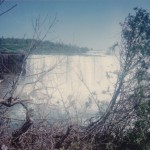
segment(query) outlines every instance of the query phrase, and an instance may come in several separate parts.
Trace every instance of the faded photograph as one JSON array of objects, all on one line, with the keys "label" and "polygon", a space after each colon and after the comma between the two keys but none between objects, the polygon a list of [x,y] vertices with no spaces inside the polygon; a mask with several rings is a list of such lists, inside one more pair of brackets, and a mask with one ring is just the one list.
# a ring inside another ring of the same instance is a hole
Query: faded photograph
[{"label": "faded photograph", "polygon": [[150,38],[150,0],[0,0],[0,149],[5,150],[107,150],[150,150]]}]

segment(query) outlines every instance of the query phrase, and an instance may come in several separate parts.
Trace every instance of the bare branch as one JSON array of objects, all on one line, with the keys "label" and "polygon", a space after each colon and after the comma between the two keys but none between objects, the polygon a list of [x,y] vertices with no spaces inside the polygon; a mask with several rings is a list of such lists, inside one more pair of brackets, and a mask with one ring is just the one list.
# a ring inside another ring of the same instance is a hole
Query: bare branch
[{"label": "bare branch", "polygon": [[[14,5],[5,11],[1,13],[0,12],[0,16],[1,16],[15,8],[17,5],[16,3],[15,5]],[[0,5],[1,5],[1,4],[0,3]]]}]

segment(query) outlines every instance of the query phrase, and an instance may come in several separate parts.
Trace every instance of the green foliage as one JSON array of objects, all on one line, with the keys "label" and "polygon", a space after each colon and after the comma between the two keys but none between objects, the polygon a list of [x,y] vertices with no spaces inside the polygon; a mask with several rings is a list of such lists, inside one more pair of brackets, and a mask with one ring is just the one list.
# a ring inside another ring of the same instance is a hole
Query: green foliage
[{"label": "green foliage", "polygon": [[127,136],[128,136],[128,143],[136,145],[137,147],[141,147],[142,150],[142,147],[148,147],[150,146],[149,141],[150,143],[150,107],[149,102],[144,102],[146,103],[143,103],[139,106],[138,107],[136,110],[137,114],[137,121],[135,123],[133,130],[129,132]]},{"label": "green foliage", "polygon": [[[56,43],[48,41],[39,41],[40,42],[41,42],[39,46],[32,52],[35,54],[44,54],[59,53],[59,54],[63,53],[72,54],[81,53],[85,53],[90,50],[89,49],[85,47],[79,47],[71,45],[69,45],[61,43]],[[0,38],[0,51],[12,51],[25,50],[25,51],[30,49],[31,45],[35,42],[39,42],[36,40],[32,39],[25,39],[9,38],[2,38],[4,37]]]},{"label": "green foliage", "polygon": [[114,43],[111,47],[110,46],[106,53],[109,55],[111,54],[112,55],[113,53],[114,55],[117,47],[118,47],[118,43]]},{"label": "green foliage", "polygon": [[144,150],[148,150],[150,147],[150,143],[149,145],[150,139],[150,97],[149,93],[150,89],[150,70],[149,72],[150,66],[150,14],[145,10],[141,8],[134,8],[135,12],[135,15],[131,15],[131,14],[126,18],[124,23],[122,24],[121,24],[123,29],[122,32],[124,48],[124,52],[125,64],[128,65],[129,73],[131,79],[132,77],[132,81],[129,82],[134,84],[132,86],[130,83],[130,91],[128,91],[128,95],[129,99],[133,100],[134,107],[133,108],[134,114],[131,119],[134,123],[132,127],[133,128],[128,131],[128,133],[124,138],[124,142],[129,149],[135,149]]},{"label": "green foliage", "polygon": [[122,25],[121,23],[122,29],[122,42],[120,54],[121,59],[120,60],[120,71],[117,84],[117,87],[110,105],[106,114],[98,126],[94,125],[102,132],[97,133],[95,140],[95,150],[134,150],[132,149],[139,150],[150,150],[150,88],[150,14],[145,10],[140,8],[135,8],[135,14],[133,15],[129,14]]},{"label": "green foliage", "polygon": [[134,15],[129,14],[129,15],[126,19],[124,23],[125,24],[121,24],[123,28],[123,38],[125,39],[126,45],[126,49],[128,49],[128,51],[127,51],[130,56],[135,55],[138,53],[139,53],[145,56],[150,56],[150,14],[145,10],[141,8],[134,8],[136,14]]}]

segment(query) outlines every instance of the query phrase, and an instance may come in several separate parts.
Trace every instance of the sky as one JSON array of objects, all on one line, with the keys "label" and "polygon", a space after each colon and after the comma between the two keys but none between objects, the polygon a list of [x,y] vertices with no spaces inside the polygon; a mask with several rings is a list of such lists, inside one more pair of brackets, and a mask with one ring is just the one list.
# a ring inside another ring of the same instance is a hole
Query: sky
[{"label": "sky", "polygon": [[119,23],[124,21],[125,17],[127,17],[129,13],[134,14],[133,8],[136,7],[143,8],[150,12],[150,0],[5,0],[4,2],[0,7],[0,13],[6,10],[17,3],[17,7],[5,14],[0,17],[0,36],[6,37],[23,38],[33,38],[33,25],[36,21],[37,18],[40,18],[41,32],[41,36],[46,32],[49,26],[53,21],[56,16],[56,19],[53,26],[50,31],[46,36],[45,40],[49,40],[53,42],[58,42],[62,43],[75,45],[83,47],[93,48],[95,50],[106,50],[110,47],[115,43],[120,41],[121,32],[121,28]]}]

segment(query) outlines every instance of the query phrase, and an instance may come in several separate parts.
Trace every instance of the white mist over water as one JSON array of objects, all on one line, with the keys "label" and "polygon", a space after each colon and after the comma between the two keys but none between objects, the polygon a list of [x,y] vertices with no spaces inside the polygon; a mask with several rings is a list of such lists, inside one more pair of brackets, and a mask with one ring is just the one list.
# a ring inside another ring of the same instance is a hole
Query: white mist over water
[{"label": "white mist over water", "polygon": [[32,103],[36,104],[38,106],[36,108],[42,117],[49,116],[56,118],[56,113],[62,117],[62,114],[70,114],[76,118],[78,113],[78,117],[88,116],[90,117],[90,115],[98,112],[98,106],[103,102],[108,102],[111,98],[114,89],[114,85],[116,82],[117,76],[117,72],[119,69],[119,64],[117,58],[113,55],[108,55],[102,54],[100,55],[73,55],[69,56],[63,55],[33,55],[28,59],[27,66],[27,70],[26,79],[21,83],[23,84],[19,87],[23,87],[23,94],[28,96],[28,98],[33,99]]}]

